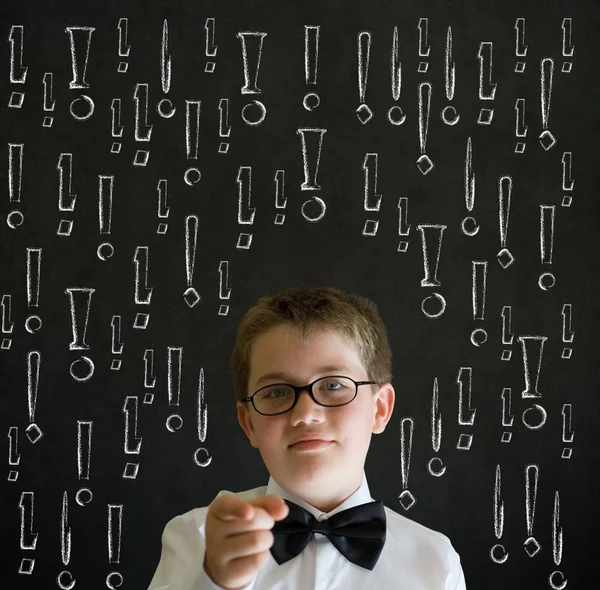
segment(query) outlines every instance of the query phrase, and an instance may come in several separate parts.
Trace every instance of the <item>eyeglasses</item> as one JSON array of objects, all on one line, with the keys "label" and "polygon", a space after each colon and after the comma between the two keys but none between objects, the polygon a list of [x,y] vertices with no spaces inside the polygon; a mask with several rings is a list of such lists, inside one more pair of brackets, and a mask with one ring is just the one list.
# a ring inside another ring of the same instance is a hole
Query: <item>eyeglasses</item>
[{"label": "eyeglasses", "polygon": [[254,407],[259,414],[271,416],[284,413],[292,409],[296,404],[302,390],[307,390],[309,394],[317,404],[328,407],[334,407],[346,405],[353,401],[357,394],[359,385],[368,384],[377,384],[377,382],[369,381],[355,381],[348,377],[335,375],[320,378],[305,386],[296,386],[284,383],[272,384],[262,387],[251,396],[240,400],[242,402],[252,401]]}]

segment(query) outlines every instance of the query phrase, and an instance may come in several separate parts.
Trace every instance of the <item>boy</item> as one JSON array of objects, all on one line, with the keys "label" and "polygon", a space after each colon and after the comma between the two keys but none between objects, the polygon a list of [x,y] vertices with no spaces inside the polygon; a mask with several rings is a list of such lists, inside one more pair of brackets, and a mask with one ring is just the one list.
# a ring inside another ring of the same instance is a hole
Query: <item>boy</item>
[{"label": "boy", "polygon": [[[373,301],[331,288],[297,287],[260,299],[241,319],[231,359],[239,422],[254,448],[258,448],[270,475],[268,485],[236,493],[222,490],[208,507],[196,508],[169,521],[163,531],[161,558],[148,590],[217,590],[221,588],[251,590],[362,590],[366,588],[414,590],[466,590],[459,557],[448,538],[391,510],[371,497],[363,468],[372,435],[383,432],[393,412],[395,393],[391,383],[391,356],[386,329]],[[321,441],[296,442],[299,437]]]}]

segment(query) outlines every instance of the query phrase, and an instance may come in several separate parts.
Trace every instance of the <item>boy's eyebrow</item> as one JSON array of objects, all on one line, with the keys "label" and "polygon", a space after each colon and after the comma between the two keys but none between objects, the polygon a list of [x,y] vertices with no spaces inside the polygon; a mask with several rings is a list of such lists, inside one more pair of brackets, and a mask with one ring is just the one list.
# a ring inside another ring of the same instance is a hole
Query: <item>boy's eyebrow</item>
[{"label": "boy's eyebrow", "polygon": [[[268,380],[275,379],[293,380],[294,376],[288,373],[279,371],[281,372],[272,372],[265,374],[258,379],[256,383],[258,385],[260,382]],[[344,365],[328,365],[320,367],[315,370],[316,373],[321,373],[337,371],[346,371],[350,372],[352,370]]]}]

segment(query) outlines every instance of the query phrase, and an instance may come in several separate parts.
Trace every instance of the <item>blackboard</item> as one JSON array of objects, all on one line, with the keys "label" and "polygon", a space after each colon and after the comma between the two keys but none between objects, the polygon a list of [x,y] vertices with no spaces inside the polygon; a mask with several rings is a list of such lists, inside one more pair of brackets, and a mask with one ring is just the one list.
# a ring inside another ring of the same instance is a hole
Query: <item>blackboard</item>
[{"label": "blackboard", "polygon": [[[394,414],[385,432],[373,438],[365,469],[373,496],[400,513],[448,535],[460,555],[469,589],[593,588],[600,580],[594,558],[600,549],[599,404],[598,136],[600,29],[595,1],[274,2],[111,1],[54,3],[22,0],[1,3],[0,96],[1,254],[0,423],[6,445],[0,516],[2,585],[12,588],[146,588],[159,560],[161,531],[171,517],[212,501],[220,489],[239,491],[267,484],[269,473],[238,425],[228,360],[239,319],[258,298],[293,285],[330,285],[373,299],[386,323],[393,353]],[[409,471],[402,478],[401,446],[412,432]],[[407,489],[417,502],[401,502]]]}]

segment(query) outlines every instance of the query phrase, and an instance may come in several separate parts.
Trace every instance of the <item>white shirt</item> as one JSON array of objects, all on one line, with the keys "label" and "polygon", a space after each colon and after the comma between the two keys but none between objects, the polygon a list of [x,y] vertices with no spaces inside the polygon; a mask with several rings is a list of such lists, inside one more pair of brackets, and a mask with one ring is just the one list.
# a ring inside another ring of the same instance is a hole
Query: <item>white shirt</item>
[{"label": "white shirt", "polygon": [[[363,568],[347,560],[324,534],[316,532],[304,550],[292,559],[279,565],[270,553],[268,560],[244,590],[362,590],[369,588],[384,590],[467,590],[459,556],[447,536],[424,526],[384,506],[386,515],[386,538],[384,547],[373,570]],[[148,590],[221,590],[205,572],[203,565],[205,550],[205,521],[209,506],[194,509],[170,520],[164,528],[160,560]],[[225,494],[233,494],[248,500],[275,493],[306,509],[320,521],[351,507],[374,501],[371,497],[364,470],[362,482],[358,489],[340,505],[328,513],[324,513],[282,488],[271,476],[267,485],[236,493],[221,490],[215,499]]]}]

